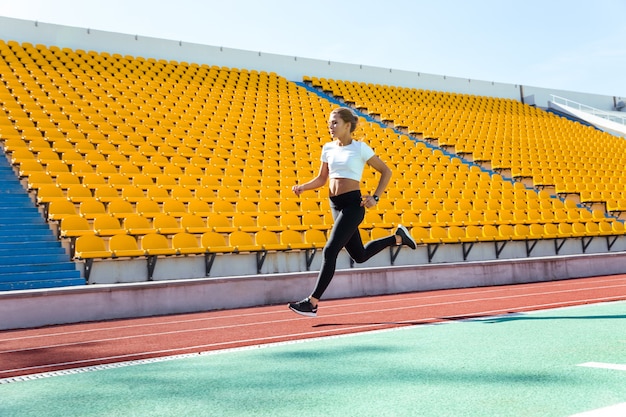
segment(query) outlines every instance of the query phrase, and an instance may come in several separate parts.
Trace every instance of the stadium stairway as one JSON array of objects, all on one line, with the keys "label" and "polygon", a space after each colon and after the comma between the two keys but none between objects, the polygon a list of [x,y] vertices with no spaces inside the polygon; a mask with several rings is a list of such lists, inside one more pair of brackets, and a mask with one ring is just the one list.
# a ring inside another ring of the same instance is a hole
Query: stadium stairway
[{"label": "stadium stairway", "polygon": [[0,154],[0,291],[49,288],[85,284],[85,280],[80,274],[66,252],[33,203],[15,175],[10,165],[4,156]]}]

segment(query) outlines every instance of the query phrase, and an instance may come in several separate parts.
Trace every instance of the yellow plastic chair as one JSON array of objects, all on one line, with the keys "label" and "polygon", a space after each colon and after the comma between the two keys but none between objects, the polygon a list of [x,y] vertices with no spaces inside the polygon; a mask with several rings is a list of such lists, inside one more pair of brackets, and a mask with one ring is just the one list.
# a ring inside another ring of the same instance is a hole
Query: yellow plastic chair
[{"label": "yellow plastic chair", "polygon": [[137,240],[133,236],[124,234],[122,235],[116,235],[112,236],[109,240],[109,249],[114,257],[136,257],[145,255],[146,253],[144,250],[139,248]]},{"label": "yellow plastic chair", "polygon": [[186,214],[180,217],[180,224],[183,229],[186,233],[197,234],[201,234],[210,231],[210,230],[205,220],[202,216],[194,214]]},{"label": "yellow plastic chair", "polygon": [[157,215],[162,213],[160,205],[156,202],[152,200],[141,200],[136,203],[135,209],[137,213],[143,216],[148,217],[153,217]]},{"label": "yellow plastic chair", "polygon": [[464,241],[464,240],[466,236],[466,232],[465,227],[459,226],[449,226],[447,229],[447,242],[450,242],[455,243]]},{"label": "yellow plastic chair", "polygon": [[260,213],[275,214],[279,214],[281,213],[280,209],[279,204],[278,202],[271,200],[263,199],[258,201],[258,204],[257,209]]},{"label": "yellow plastic chair", "polygon": [[234,248],[228,244],[224,235],[220,233],[213,231],[202,233],[201,238],[201,247],[207,251],[213,253],[226,253],[233,252]]},{"label": "yellow plastic chair", "polygon": [[199,200],[193,200],[188,203],[188,208],[187,206],[188,213],[196,215],[204,216],[205,217],[209,215],[214,213],[209,203],[205,201]]},{"label": "yellow plastic chair", "polygon": [[498,229],[495,225],[491,224],[483,224],[482,227],[482,232],[483,240],[488,241],[494,241],[498,239],[500,235]]},{"label": "yellow plastic chair", "polygon": [[75,215],[77,214],[76,205],[73,203],[65,199],[57,199],[50,202],[48,206],[47,213],[47,217],[49,221],[59,221],[66,217]]},{"label": "yellow plastic chair", "polygon": [[264,250],[269,251],[284,250],[289,248],[281,242],[279,234],[275,232],[267,230],[261,230],[255,233],[254,240],[257,246],[258,246]]},{"label": "yellow plastic chair", "polygon": [[447,240],[448,238],[448,232],[446,227],[438,226],[431,226],[429,230],[430,234],[429,236],[429,240],[433,242],[443,242]]},{"label": "yellow plastic chair", "polygon": [[303,231],[309,229],[309,226],[304,226],[298,214],[294,212],[287,213],[283,213],[280,217],[280,225],[286,229],[299,231]]},{"label": "yellow plastic chair", "polygon": [[197,199],[196,198],[191,189],[183,187],[177,187],[172,189],[171,194],[172,198],[174,198],[177,200],[187,204]]},{"label": "yellow plastic chair", "polygon": [[184,232],[184,228],[180,225],[176,217],[171,216],[167,214],[161,213],[156,213],[152,219],[152,225],[158,234],[169,235]]},{"label": "yellow plastic chair", "polygon": [[98,214],[93,216],[93,224],[92,226],[95,233],[99,236],[110,236],[118,234],[125,234],[126,230],[120,225],[119,219],[111,215],[107,214]]},{"label": "yellow plastic chair", "polygon": [[314,247],[309,243],[305,243],[303,233],[293,230],[285,230],[280,233],[280,241],[283,246],[289,249],[306,249]]},{"label": "yellow plastic chair", "polygon": [[232,246],[235,252],[251,252],[258,251],[262,249],[259,245],[256,244],[252,235],[243,231],[237,230],[230,233],[229,236],[229,245]]},{"label": "yellow plastic chair", "polygon": [[168,239],[164,235],[156,233],[151,233],[142,236],[140,240],[140,247],[146,254],[151,256],[154,255],[156,256],[161,255],[172,255],[176,254],[176,250],[171,247]]},{"label": "yellow plastic chair", "polygon": [[192,234],[184,232],[175,234],[172,238],[172,247],[176,252],[178,254],[197,254],[206,252],[206,249],[200,245],[196,236]]},{"label": "yellow plastic chair", "polygon": [[211,213],[207,219],[207,224],[209,228],[213,231],[220,233],[229,233],[237,229],[232,225],[232,222],[230,218],[224,214],[220,213]]},{"label": "yellow plastic chair", "polygon": [[121,199],[117,199],[110,202],[107,206],[107,212],[112,215],[118,218],[123,218],[136,213],[134,206],[129,202]]},{"label": "yellow plastic chair", "polygon": [[81,184],[72,184],[68,185],[65,192],[68,199],[69,200],[75,203],[79,203],[88,200],[94,199],[92,192],[89,188]]},{"label": "yellow plastic chair", "polygon": [[135,213],[125,216],[123,223],[123,227],[126,232],[131,235],[143,235],[156,232],[155,228],[152,225],[151,221],[147,218]]},{"label": "yellow plastic chair", "polygon": [[315,248],[323,248],[327,242],[326,236],[322,230],[316,229],[309,229],[304,231],[304,237],[305,243],[312,245]]},{"label": "yellow plastic chair", "polygon": [[75,253],[74,256],[77,259],[102,258],[109,258],[113,256],[112,252],[106,248],[106,243],[101,237],[93,235],[83,235],[76,239]]},{"label": "yellow plastic chair", "polygon": [[54,184],[41,184],[36,191],[36,200],[38,204],[43,204],[50,203],[54,201],[68,201],[66,196],[64,192]]},{"label": "yellow plastic chair", "polygon": [[186,205],[181,201],[170,197],[170,198],[166,199],[162,201],[162,212],[171,216],[180,217],[188,213]]},{"label": "yellow plastic chair", "polygon": [[234,204],[233,204],[229,201],[221,200],[217,200],[212,202],[212,211],[215,213],[234,213],[235,209]]},{"label": "yellow plastic chair", "polygon": [[267,230],[269,231],[276,232],[284,230],[284,227],[280,223],[278,216],[272,213],[259,213],[256,218],[256,222],[257,226],[263,230]]},{"label": "yellow plastic chair", "polygon": [[94,231],[88,220],[79,215],[75,214],[63,217],[60,223],[59,231],[60,237],[76,237],[89,234],[94,234]]}]

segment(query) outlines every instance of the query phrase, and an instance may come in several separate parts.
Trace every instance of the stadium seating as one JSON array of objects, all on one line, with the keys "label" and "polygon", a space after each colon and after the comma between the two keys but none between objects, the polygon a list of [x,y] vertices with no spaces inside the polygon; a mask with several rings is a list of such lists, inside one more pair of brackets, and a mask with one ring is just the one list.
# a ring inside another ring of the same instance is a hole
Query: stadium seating
[{"label": "stadium seating", "polygon": [[[315,175],[321,146],[328,138],[326,117],[334,105],[321,94],[328,91],[366,115],[356,135],[362,136],[396,172],[380,205],[369,211],[361,230],[371,237],[392,233],[400,222],[408,226],[416,239],[423,245],[463,244],[467,256],[473,242],[616,236],[624,233],[619,217],[625,212],[624,141],[515,101],[309,77],[304,80],[320,90],[320,95],[273,73],[0,41],[0,106],[0,139],[7,157],[53,225],[58,223],[59,237],[70,242],[71,253],[77,259],[146,257],[164,256],[216,253],[255,252],[259,271],[268,251],[305,250],[309,268],[315,248],[319,248],[332,224],[322,192],[316,190],[300,201],[291,192],[292,184]],[[378,182],[374,170],[367,170],[363,178],[365,192],[372,192]],[[611,176],[587,175],[591,172],[611,172]],[[606,204],[607,214],[598,210]]]}]

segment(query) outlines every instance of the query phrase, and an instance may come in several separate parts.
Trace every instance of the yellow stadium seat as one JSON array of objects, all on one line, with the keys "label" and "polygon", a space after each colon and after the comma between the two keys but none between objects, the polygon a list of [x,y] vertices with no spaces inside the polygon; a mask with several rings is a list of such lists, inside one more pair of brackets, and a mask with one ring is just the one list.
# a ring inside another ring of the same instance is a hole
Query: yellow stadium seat
[{"label": "yellow stadium seat", "polygon": [[529,238],[531,234],[530,232],[530,228],[528,225],[522,224],[518,224],[514,225],[513,235],[513,239],[519,240],[523,240]]},{"label": "yellow stadium seat", "polygon": [[193,200],[188,203],[188,208],[187,206],[188,213],[203,216],[205,217],[214,212],[211,206],[208,202],[200,200]]},{"label": "yellow stadium seat", "polygon": [[465,227],[459,226],[449,226],[447,229],[448,234],[447,239],[448,242],[460,242],[465,240],[466,236],[466,232]]},{"label": "yellow stadium seat", "polygon": [[131,214],[136,214],[134,206],[129,202],[122,199],[111,200],[107,205],[107,212],[112,215],[118,218],[122,218],[126,217]]},{"label": "yellow stadium seat", "polygon": [[133,236],[124,234],[121,234],[112,236],[109,240],[109,249],[114,257],[133,257],[142,256],[146,254],[146,252],[138,247],[138,242]]},{"label": "yellow stadium seat", "polygon": [[193,193],[193,192],[190,188],[180,187],[178,187],[171,190],[171,197],[175,199],[184,203],[188,203],[197,199],[196,198]]},{"label": "yellow stadium seat", "polygon": [[203,253],[207,250],[199,244],[198,238],[194,235],[189,233],[182,232],[175,234],[172,238],[172,247],[177,254],[196,254]]},{"label": "yellow stadium seat", "polygon": [[73,203],[65,199],[59,199],[50,202],[47,209],[47,216],[48,220],[53,221],[61,221],[64,217],[73,216],[77,214],[76,205]]},{"label": "yellow stadium seat", "polygon": [[311,245],[316,248],[323,248],[326,243],[326,236],[322,230],[314,229],[304,230],[304,238],[306,243]]},{"label": "yellow stadium seat", "polygon": [[252,216],[252,215],[248,213],[243,213],[237,212],[232,215],[232,224],[237,230],[251,233],[260,230],[259,226],[257,225],[256,218]]},{"label": "yellow stadium seat", "polygon": [[427,228],[419,226],[412,226],[410,229],[410,233],[413,238],[415,239],[417,244],[422,244],[427,243],[430,238],[430,232]]},{"label": "yellow stadium seat", "polygon": [[37,190],[40,186],[48,184],[55,185],[56,187],[56,184],[51,176],[47,173],[43,171],[39,172],[35,171],[37,172],[32,172],[27,175],[27,186],[29,190]]},{"label": "yellow stadium seat", "polygon": [[281,242],[279,233],[267,230],[260,230],[255,233],[254,240],[256,245],[260,247],[264,250],[269,251],[284,250],[289,248]]},{"label": "yellow stadium seat", "polygon": [[284,228],[280,223],[279,219],[277,215],[273,213],[259,213],[256,218],[256,223],[258,227],[264,230],[267,230],[275,232],[284,230]]},{"label": "yellow stadium seat", "polygon": [[76,237],[88,234],[94,234],[94,231],[88,220],[84,218],[79,215],[75,214],[76,215],[69,215],[62,218],[60,223],[59,230],[59,235],[62,237]]},{"label": "yellow stadium seat", "polygon": [[95,199],[90,200],[86,200],[80,203],[79,206],[78,214],[87,219],[92,219],[96,217],[101,214],[106,214],[106,209],[105,205],[101,202]]},{"label": "yellow stadium seat", "polygon": [[236,230],[229,234],[229,245],[232,246],[235,252],[252,252],[257,251],[263,249],[255,243],[253,236],[249,233],[240,230]]},{"label": "yellow stadium seat", "polygon": [[162,213],[160,205],[156,202],[152,200],[141,200],[136,202],[135,208],[136,212],[141,215],[147,217],[153,217],[157,215]]},{"label": "yellow stadium seat", "polygon": [[318,214],[314,212],[307,212],[302,215],[302,224],[307,226],[311,228],[323,230],[329,230],[333,226],[326,223],[325,218],[323,215]]},{"label": "yellow stadium seat", "polygon": [[74,255],[76,259],[103,258],[108,258],[113,256],[113,253],[106,248],[105,241],[101,237],[93,235],[83,235],[76,239],[75,253]]},{"label": "yellow stadium seat", "polygon": [[91,190],[87,187],[81,184],[72,184],[67,186],[66,190],[65,190],[67,198],[71,201],[75,203],[79,203],[84,201],[93,199],[93,194]]},{"label": "yellow stadium seat", "polygon": [[159,255],[172,255],[176,254],[176,249],[171,247],[168,238],[161,234],[153,233],[148,234],[144,235],[140,238],[140,248],[148,255],[158,256]]},{"label": "yellow stadium seat", "polygon": [[264,199],[259,199],[257,209],[260,213],[277,214],[281,213],[280,210],[279,203],[276,201]]},{"label": "yellow stadium seat", "polygon": [[123,227],[126,233],[133,235],[143,235],[156,232],[156,231],[149,219],[138,214],[133,213],[126,216],[123,221]]},{"label": "yellow stadium seat", "polygon": [[176,217],[163,213],[158,213],[153,216],[152,221],[152,226],[158,234],[170,235],[178,233],[184,232],[184,228],[180,225]]},{"label": "yellow stadium seat", "polygon": [[211,206],[214,213],[233,213],[235,212],[235,208],[234,204],[229,201],[221,200],[217,200],[213,201]]},{"label": "yellow stadium seat", "polygon": [[36,200],[38,204],[47,204],[59,200],[64,201],[68,201],[66,196],[64,192],[54,184],[41,184],[36,191]]},{"label": "yellow stadium seat", "polygon": [[180,217],[180,224],[183,229],[186,233],[199,234],[205,233],[210,230],[205,220],[202,216],[194,214],[186,214]]},{"label": "yellow stadium seat", "polygon": [[304,237],[302,233],[294,230],[285,230],[280,233],[280,241],[283,246],[290,249],[306,249],[314,247],[311,243],[304,243]]},{"label": "yellow stadium seat", "polygon": [[207,224],[209,228],[213,231],[221,233],[228,233],[233,231],[237,229],[232,225],[231,219],[224,214],[220,213],[211,213],[207,219]]},{"label": "yellow stadium seat", "polygon": [[500,235],[498,228],[493,224],[486,224],[482,225],[482,236],[483,240],[488,241],[495,240],[499,239]]},{"label": "yellow stadium seat", "polygon": [[109,214],[102,213],[100,214],[94,214],[93,219],[93,228],[95,233],[99,236],[110,236],[118,234],[123,234],[127,232],[120,224],[119,219]]},{"label": "yellow stadium seat", "polygon": [[448,232],[446,227],[438,226],[431,226],[429,232],[430,232],[429,239],[430,241],[435,242],[443,242],[447,240],[448,238]]},{"label": "yellow stadium seat", "polygon": [[202,233],[201,238],[201,247],[209,252],[216,253],[233,252],[233,247],[228,244],[225,237],[220,233],[212,231]]},{"label": "yellow stadium seat", "polygon": [[180,217],[188,213],[186,205],[181,201],[177,200],[173,198],[169,198],[162,201],[162,212],[171,216]]}]

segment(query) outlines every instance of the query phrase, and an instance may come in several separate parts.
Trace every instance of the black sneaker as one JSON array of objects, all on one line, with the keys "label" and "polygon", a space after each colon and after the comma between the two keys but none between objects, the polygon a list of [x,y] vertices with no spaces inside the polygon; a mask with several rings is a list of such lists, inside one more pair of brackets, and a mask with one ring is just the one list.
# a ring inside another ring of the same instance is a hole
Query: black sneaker
[{"label": "black sneaker", "polygon": [[402,244],[406,245],[415,250],[417,245],[415,241],[412,237],[407,229],[403,225],[399,225],[395,233],[395,235],[401,236],[402,240]]},{"label": "black sneaker", "polygon": [[293,311],[298,314],[310,317],[317,317],[317,306],[313,306],[308,298],[301,301],[288,304],[288,307]]}]

